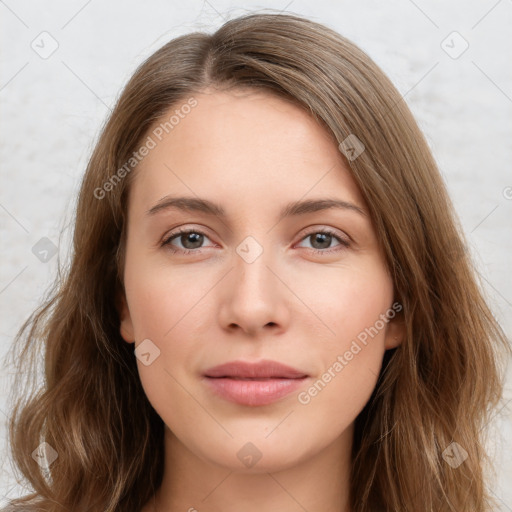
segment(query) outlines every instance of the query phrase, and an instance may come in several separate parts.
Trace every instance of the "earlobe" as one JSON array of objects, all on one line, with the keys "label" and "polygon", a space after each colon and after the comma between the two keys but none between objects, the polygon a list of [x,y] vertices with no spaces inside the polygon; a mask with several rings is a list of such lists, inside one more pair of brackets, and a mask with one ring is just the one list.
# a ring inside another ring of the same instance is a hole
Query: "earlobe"
[{"label": "earlobe", "polygon": [[406,331],[404,321],[400,318],[396,318],[389,321],[386,331],[385,340],[385,348],[386,350],[398,347],[404,340]]},{"label": "earlobe", "polygon": [[129,309],[126,300],[124,293],[120,292],[118,296],[117,303],[117,309],[119,314],[120,322],[120,333],[122,337],[126,342],[131,343],[135,342],[134,337],[133,326]]}]

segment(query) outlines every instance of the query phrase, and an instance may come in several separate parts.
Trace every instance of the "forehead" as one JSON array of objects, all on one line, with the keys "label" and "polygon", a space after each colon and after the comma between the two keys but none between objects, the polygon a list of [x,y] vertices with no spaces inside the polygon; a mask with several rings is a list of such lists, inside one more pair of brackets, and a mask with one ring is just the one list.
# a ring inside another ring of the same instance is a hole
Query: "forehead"
[{"label": "forehead", "polygon": [[[221,202],[226,198],[236,198],[253,207],[272,201],[280,203],[295,200],[308,195],[335,194],[364,206],[362,197],[331,134],[303,109],[293,103],[264,91],[242,90],[226,92],[208,90],[186,97],[175,105],[151,127],[146,136],[151,138],[153,147],[137,166],[130,194],[133,202],[141,208],[148,208],[163,196],[170,193],[215,197]],[[182,106],[195,104],[191,109]]]}]

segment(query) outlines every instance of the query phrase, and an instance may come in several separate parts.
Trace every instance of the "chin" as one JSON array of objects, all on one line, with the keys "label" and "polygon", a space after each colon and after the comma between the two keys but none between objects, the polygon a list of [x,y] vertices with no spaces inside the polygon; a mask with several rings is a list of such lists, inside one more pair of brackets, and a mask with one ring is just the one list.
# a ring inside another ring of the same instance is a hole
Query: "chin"
[{"label": "chin", "polygon": [[[297,433],[296,439],[287,434],[288,444],[283,444],[283,438],[276,435],[273,439],[266,439],[260,430],[258,435],[253,437],[249,435],[237,436],[225,443],[202,448],[202,457],[207,459],[213,464],[237,473],[252,474],[275,472],[289,469],[315,453],[314,447],[308,447],[304,445],[304,436]],[[318,447],[319,452],[322,447]],[[277,433],[274,432],[271,437]]]}]

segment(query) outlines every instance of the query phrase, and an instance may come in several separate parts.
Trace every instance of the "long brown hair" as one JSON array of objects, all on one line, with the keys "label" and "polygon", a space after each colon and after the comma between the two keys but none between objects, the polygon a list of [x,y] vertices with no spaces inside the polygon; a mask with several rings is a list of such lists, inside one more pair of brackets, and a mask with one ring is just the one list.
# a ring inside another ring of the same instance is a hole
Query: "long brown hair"
[{"label": "long brown hair", "polygon": [[[394,282],[395,297],[402,305],[407,337],[399,347],[387,352],[378,384],[368,404],[356,420],[350,502],[354,512],[387,511],[488,511],[490,500],[486,487],[484,438],[485,427],[502,393],[501,354],[509,350],[506,337],[487,306],[477,274],[465,249],[464,236],[432,154],[407,105],[388,78],[359,47],[326,26],[291,14],[249,14],[229,21],[212,34],[195,32],[172,40],[149,57],[133,74],[102,130],[85,172],[78,199],[71,262],[54,284],[44,302],[21,327],[16,338],[18,372],[15,389],[20,391],[8,426],[13,460],[34,491],[14,503],[50,511],[98,511],[127,512],[141,509],[161,483],[163,471],[163,422],[149,403],[140,382],[133,347],[120,338],[117,298],[122,293],[127,201],[134,170],[126,164],[147,136],[148,129],[174,106],[179,107],[207,87],[264,89],[298,104],[323,125],[337,145],[353,135],[365,146],[358,158],[344,157],[367,203]],[[51,462],[43,472],[33,453],[42,441],[49,443]],[[44,361],[42,387],[35,378],[29,393],[28,376],[36,376],[39,360]],[[445,454],[464,460],[458,467],[448,463]]]}]

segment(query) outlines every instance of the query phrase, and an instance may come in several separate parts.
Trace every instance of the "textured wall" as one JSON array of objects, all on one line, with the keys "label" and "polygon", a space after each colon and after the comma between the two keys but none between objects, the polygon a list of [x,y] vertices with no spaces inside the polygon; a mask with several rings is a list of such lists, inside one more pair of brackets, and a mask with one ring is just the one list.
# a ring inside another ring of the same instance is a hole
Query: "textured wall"
[{"label": "textured wall", "polygon": [[[173,37],[195,30],[211,31],[228,18],[249,10],[269,8],[307,15],[334,28],[363,48],[385,71],[403,95],[424,132],[445,179],[483,280],[492,308],[509,337],[512,333],[512,294],[510,264],[512,249],[512,32],[512,0],[461,1],[391,0],[384,2],[371,1],[245,2],[243,8],[225,1],[153,2],[80,0],[58,0],[38,4],[24,0],[0,1],[1,72],[0,76],[1,184],[0,188],[1,254],[0,280],[1,330],[0,357],[6,354],[17,329],[39,301],[57,271],[57,254],[64,261],[68,253],[69,229],[59,238],[60,230],[70,222],[79,181],[100,126],[124,83],[143,59]],[[494,490],[504,510],[512,510],[512,490],[504,484],[512,480],[512,391],[510,378],[503,406],[492,426],[498,475]],[[0,505],[4,496],[20,494],[5,449],[8,388],[12,369],[6,364],[1,368],[0,403],[1,466],[0,483]]]}]

